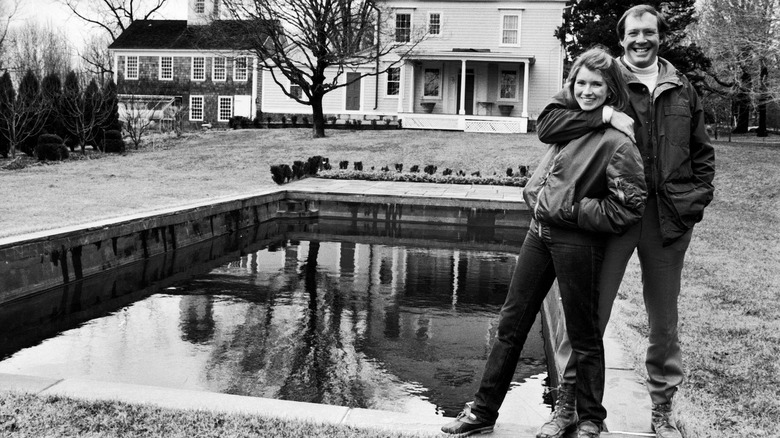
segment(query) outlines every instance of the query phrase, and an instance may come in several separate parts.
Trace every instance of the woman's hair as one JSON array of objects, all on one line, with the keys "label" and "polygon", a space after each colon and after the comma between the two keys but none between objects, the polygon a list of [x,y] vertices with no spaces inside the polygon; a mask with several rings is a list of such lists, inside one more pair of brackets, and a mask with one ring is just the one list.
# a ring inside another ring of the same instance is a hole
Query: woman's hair
[{"label": "woman's hair", "polygon": [[601,46],[595,46],[582,54],[576,59],[569,73],[567,80],[567,86],[570,96],[574,99],[574,86],[578,73],[583,67],[595,72],[599,72],[602,76],[608,88],[608,93],[605,105],[609,105],[618,110],[623,111],[627,105],[628,101],[627,85],[620,68],[616,59],[612,57],[606,49]]}]

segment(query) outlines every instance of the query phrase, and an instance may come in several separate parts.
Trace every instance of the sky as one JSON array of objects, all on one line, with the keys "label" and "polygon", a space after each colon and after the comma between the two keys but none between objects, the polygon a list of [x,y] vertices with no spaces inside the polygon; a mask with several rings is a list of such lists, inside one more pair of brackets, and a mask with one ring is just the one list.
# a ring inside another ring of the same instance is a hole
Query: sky
[{"label": "sky", "polygon": [[[63,29],[74,47],[80,47],[85,39],[93,33],[102,32],[98,27],[86,25],[84,21],[73,15],[69,9],[55,0],[22,0],[22,8],[14,25],[20,25],[30,20],[37,21],[43,24],[51,23],[53,27]],[[186,12],[187,0],[169,0],[156,18],[161,19],[186,19]],[[95,0],[81,0],[85,3],[99,3]]]}]

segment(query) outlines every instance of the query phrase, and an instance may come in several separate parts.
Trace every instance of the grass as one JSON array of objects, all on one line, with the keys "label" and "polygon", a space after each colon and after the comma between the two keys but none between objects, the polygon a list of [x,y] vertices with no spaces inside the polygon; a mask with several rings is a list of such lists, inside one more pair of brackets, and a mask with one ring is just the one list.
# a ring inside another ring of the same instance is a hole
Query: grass
[{"label": "grass", "polygon": [[[683,290],[680,301],[680,325],[687,379],[676,399],[676,415],[686,437],[780,437],[780,366],[775,358],[780,357],[780,179],[780,144],[774,136],[770,142],[758,143],[735,137],[734,143],[716,142],[716,194],[703,222],[696,227],[683,274]],[[120,156],[27,167],[17,171],[0,171],[3,203],[0,207],[0,237],[166,207],[212,197],[232,195],[275,186],[270,179],[269,166],[322,154],[335,163],[341,160],[362,161],[365,167],[380,167],[402,161],[405,166],[434,164],[440,167],[502,174],[507,167],[534,166],[546,148],[532,135],[494,135],[421,131],[332,131],[326,139],[310,140],[308,130],[264,130],[199,133]],[[281,435],[283,429],[300,427],[294,436],[370,436],[367,432],[272,423],[258,418],[243,418],[202,413],[178,412],[144,407],[0,394],[0,436],[10,432],[15,436],[46,436],[44,425],[58,431],[55,436],[161,436],[212,436]],[[637,260],[631,260],[611,321],[634,361],[637,373],[643,376],[647,329]],[[13,432],[6,428],[9,411],[15,419]],[[260,434],[252,428],[270,427]]]}]

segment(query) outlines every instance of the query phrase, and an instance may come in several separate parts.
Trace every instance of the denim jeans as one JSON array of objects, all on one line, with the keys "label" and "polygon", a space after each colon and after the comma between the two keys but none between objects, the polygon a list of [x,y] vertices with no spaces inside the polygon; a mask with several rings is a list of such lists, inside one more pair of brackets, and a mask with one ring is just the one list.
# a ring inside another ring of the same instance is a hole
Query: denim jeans
[{"label": "denim jeans", "polygon": [[501,310],[496,340],[489,355],[472,411],[482,421],[495,421],[514,374],[521,351],[543,301],[557,276],[568,331],[573,348],[578,376],[585,376],[577,380],[576,393],[577,410],[581,421],[591,421],[600,425],[607,415],[602,403],[604,383],[604,355],[601,332],[598,325],[598,277],[603,259],[604,237],[576,230],[569,230],[539,225],[534,220],[523,244],[504,305]]},{"label": "denim jeans", "polygon": [[[678,335],[678,299],[681,287],[681,275],[686,251],[692,236],[691,229],[671,245],[663,247],[658,213],[657,198],[651,196],[648,200],[642,220],[620,236],[613,236],[608,239],[600,280],[601,290],[599,306],[600,328],[603,333],[607,325],[616,296],[628,262],[636,249],[642,273],[643,293],[650,331],[646,361],[648,390],[653,403],[660,404],[669,403],[683,379],[682,355]],[[569,362],[560,381],[573,384],[578,374],[573,358],[571,346],[565,337],[556,354],[558,364]]]}]

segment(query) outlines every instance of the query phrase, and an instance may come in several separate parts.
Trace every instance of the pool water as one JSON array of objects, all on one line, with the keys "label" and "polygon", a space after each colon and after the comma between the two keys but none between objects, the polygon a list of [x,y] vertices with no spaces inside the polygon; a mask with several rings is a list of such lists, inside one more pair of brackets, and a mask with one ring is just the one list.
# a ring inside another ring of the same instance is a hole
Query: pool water
[{"label": "pool water", "polygon": [[[88,320],[59,328],[55,335],[1,355],[0,372],[63,378],[73,377],[367,408],[454,416],[475,393],[495,333],[498,313],[516,262],[516,254],[507,252],[421,248],[340,241],[303,241],[285,240],[232,259],[206,273],[165,285],[133,302]],[[550,410],[542,398],[546,366],[541,330],[538,322],[526,344],[507,401],[544,414]]]}]

